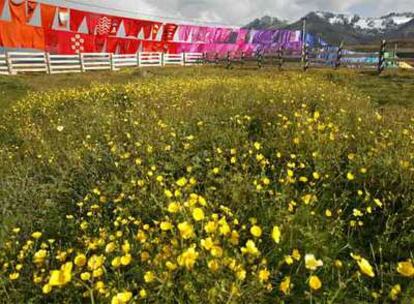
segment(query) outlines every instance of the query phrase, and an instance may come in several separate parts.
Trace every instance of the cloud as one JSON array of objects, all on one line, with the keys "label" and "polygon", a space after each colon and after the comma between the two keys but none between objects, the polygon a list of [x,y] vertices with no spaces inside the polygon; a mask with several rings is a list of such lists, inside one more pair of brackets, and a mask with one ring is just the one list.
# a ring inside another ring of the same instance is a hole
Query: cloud
[{"label": "cloud", "polygon": [[374,16],[389,13],[390,7],[394,11],[409,11],[413,9],[412,0],[75,0],[68,1],[58,0],[48,0],[67,3],[82,2],[87,5],[97,5],[110,8],[111,7],[126,11],[138,17],[147,16],[170,16],[174,18],[192,21],[196,20],[226,24],[243,25],[255,18],[267,15],[278,17],[282,19],[294,20],[299,18],[311,11],[320,10],[347,13],[357,13]]}]

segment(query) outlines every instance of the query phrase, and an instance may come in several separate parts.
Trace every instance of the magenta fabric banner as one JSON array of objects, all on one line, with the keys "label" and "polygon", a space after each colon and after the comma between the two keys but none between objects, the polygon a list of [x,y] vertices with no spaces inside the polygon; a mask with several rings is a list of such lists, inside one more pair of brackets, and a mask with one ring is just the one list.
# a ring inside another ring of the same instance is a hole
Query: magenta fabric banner
[{"label": "magenta fabric banner", "polygon": [[[281,48],[292,51],[300,51],[302,46],[301,31],[279,30],[251,30],[240,28],[205,26],[187,24],[167,23],[149,20],[142,20],[83,11],[70,8],[70,20],[69,27],[66,31],[60,32],[42,23],[43,30],[48,30],[48,34],[40,40],[39,49],[51,50],[68,54],[89,50],[100,52],[111,52],[125,54],[141,51],[179,53],[186,52],[212,52],[224,55],[230,52],[243,52],[247,53],[260,52],[272,52]],[[9,36],[14,37],[12,27],[3,30],[3,36]],[[1,46],[4,39],[0,39],[0,48]],[[72,46],[73,38],[76,45]]]}]

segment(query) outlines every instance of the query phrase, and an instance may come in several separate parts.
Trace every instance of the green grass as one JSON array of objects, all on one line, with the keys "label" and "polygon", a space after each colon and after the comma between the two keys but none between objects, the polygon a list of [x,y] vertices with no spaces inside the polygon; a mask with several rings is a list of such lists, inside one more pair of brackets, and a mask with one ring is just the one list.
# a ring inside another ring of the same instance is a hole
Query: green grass
[{"label": "green grass", "polygon": [[[176,70],[161,68],[162,69],[155,68],[142,71],[132,69],[114,73],[112,72],[96,72],[77,74],[43,75],[45,74],[29,75],[21,75],[12,77],[6,76],[0,76],[0,111],[5,109],[23,97],[29,92],[41,93],[49,90],[69,88],[82,88],[89,87],[95,83],[101,83],[120,84],[137,79],[165,76],[172,74],[187,75],[191,75],[191,70]],[[409,71],[405,72],[401,71],[388,71],[383,75],[379,77],[375,73],[363,72],[335,71],[323,70],[325,71],[310,71],[309,74],[320,74],[324,75],[326,79],[347,87],[353,86],[359,89],[364,93],[372,97],[373,101],[381,105],[390,104],[409,106],[414,103],[414,73]],[[211,74],[220,73],[224,75],[254,73],[254,69],[249,71],[237,69],[231,71],[227,71],[221,68],[215,69],[209,68],[204,74]],[[271,73],[279,73],[276,69]]]},{"label": "green grass", "polygon": [[[295,71],[207,68],[183,68],[72,75],[5,78],[3,90],[10,99],[3,100],[0,129],[0,230],[0,297],[10,303],[109,303],[118,293],[129,291],[135,302],[156,303],[324,303],[409,303],[414,295],[414,281],[402,275],[399,263],[414,258],[414,184],[414,110],[411,97],[413,74],[399,72],[380,76],[350,71],[311,71],[305,74]],[[86,266],[78,260],[68,276],[61,268],[81,254],[90,262]],[[304,261],[305,254],[312,254],[323,261],[323,266],[312,269]],[[310,276],[318,276],[323,284],[319,290],[310,290]],[[129,255],[133,259],[118,269],[116,259]],[[280,290],[280,284],[291,278],[290,292]],[[204,217],[194,217],[195,208],[203,209]],[[96,275],[91,280],[80,280],[86,272]],[[280,242],[272,232],[276,227],[281,231]],[[214,252],[207,246],[209,236],[216,247]],[[31,235],[36,230],[43,234],[38,240]],[[251,227],[259,228],[263,233],[251,233]],[[292,259],[295,248],[302,257]],[[162,230],[161,222],[172,228]],[[144,288],[148,297],[140,299]],[[361,260],[370,266],[360,267]]]}]

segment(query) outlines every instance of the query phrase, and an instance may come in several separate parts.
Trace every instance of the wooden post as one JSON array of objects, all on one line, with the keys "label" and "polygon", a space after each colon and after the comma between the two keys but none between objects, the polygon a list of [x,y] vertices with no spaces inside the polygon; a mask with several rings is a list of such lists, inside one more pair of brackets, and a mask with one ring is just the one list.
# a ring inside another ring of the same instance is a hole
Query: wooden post
[{"label": "wooden post", "polygon": [[10,75],[16,75],[17,73],[13,68],[13,64],[12,59],[9,53],[10,52],[6,52],[6,61],[8,69]]},{"label": "wooden post", "polygon": [[306,72],[309,68],[309,49],[306,43],[304,43],[303,51],[302,54],[302,58],[303,70]]},{"label": "wooden post", "polygon": [[263,58],[261,52],[258,50],[256,54],[258,64],[258,68],[261,69],[262,67],[263,62]]},{"label": "wooden post", "polygon": [[278,51],[278,66],[279,70],[282,70],[283,62],[284,64],[283,59],[283,49],[281,46]]},{"label": "wooden post", "polygon": [[227,63],[226,68],[229,69],[231,68],[231,64],[232,64],[231,60],[231,56],[229,51],[227,54]]},{"label": "wooden post", "polygon": [[343,55],[343,43],[342,41],[337,51],[335,63],[334,65],[334,69],[336,69],[340,68],[341,64],[341,60]]},{"label": "wooden post", "polygon": [[79,55],[79,59],[81,68],[81,72],[85,72],[85,67],[84,62],[83,53],[80,52]]},{"label": "wooden post", "polygon": [[379,76],[385,69],[386,62],[385,57],[385,53],[387,44],[386,40],[382,40],[380,50],[379,52],[378,65],[377,69],[378,71]]},{"label": "wooden post", "polygon": [[245,63],[245,54],[243,51],[241,54],[241,65],[244,65]]},{"label": "wooden post", "polygon": [[48,74],[52,74],[53,70],[52,69],[52,64],[51,62],[50,53],[46,52],[48,53],[45,53],[45,59],[47,67],[47,72]]}]

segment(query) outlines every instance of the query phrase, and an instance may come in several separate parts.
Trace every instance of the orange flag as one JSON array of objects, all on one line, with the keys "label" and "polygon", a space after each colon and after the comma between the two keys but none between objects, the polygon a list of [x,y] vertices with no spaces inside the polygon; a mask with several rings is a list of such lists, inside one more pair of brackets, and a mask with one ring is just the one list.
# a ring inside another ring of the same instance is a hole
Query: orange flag
[{"label": "orange flag", "polygon": [[23,1],[11,0],[9,1],[9,5],[11,14],[11,19],[13,23],[25,24],[27,19],[26,18],[26,0]]},{"label": "orange flag", "polygon": [[53,22],[55,17],[56,11],[56,7],[54,6],[41,3],[40,5],[41,11],[41,23],[43,28],[46,29],[51,29],[53,25]]}]

